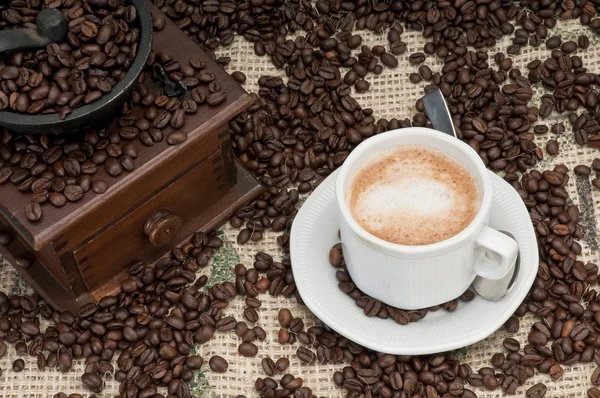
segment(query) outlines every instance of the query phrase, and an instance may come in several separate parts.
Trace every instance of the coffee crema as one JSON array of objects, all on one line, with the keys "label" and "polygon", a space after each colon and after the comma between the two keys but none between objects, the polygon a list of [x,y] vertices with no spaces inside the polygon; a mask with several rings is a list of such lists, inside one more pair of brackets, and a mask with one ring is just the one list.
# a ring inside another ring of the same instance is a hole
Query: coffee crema
[{"label": "coffee crema", "polygon": [[396,148],[377,153],[360,167],[352,180],[346,197],[352,216],[366,231],[379,238],[395,244],[415,246],[431,244],[445,240],[457,234],[467,227],[475,217],[480,207],[481,195],[476,181],[466,167],[455,158],[438,150],[418,145],[404,145]]}]

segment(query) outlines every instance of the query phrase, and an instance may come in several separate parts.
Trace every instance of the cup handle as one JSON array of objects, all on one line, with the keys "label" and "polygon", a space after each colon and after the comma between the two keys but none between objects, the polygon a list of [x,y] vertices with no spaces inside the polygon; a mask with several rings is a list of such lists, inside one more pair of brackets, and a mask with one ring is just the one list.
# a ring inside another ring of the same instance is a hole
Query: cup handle
[{"label": "cup handle", "polygon": [[[475,269],[475,273],[480,277],[491,280],[498,280],[503,278],[511,269],[517,258],[518,250],[518,246],[516,241],[508,236],[485,225],[475,243],[479,248],[479,255],[476,260]],[[494,253],[498,259],[491,259],[486,256],[486,250]]]}]

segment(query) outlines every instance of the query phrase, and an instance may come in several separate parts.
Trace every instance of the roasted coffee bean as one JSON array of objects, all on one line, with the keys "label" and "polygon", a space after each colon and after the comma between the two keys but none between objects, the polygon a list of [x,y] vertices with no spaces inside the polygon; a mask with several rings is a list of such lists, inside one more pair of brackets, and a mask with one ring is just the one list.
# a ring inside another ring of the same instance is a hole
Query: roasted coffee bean
[{"label": "roasted coffee bean", "polygon": [[187,139],[187,133],[183,131],[179,130],[178,131],[174,131],[168,134],[166,140],[169,145],[179,145],[186,141]]},{"label": "roasted coffee bean", "polygon": [[281,326],[285,328],[290,327],[293,318],[292,314],[289,309],[285,308],[279,310],[278,317],[279,322]]},{"label": "roasted coffee bean", "polygon": [[223,358],[217,355],[210,357],[209,364],[211,370],[217,373],[223,373],[228,370],[228,365],[227,361]]},{"label": "roasted coffee bean", "polygon": [[554,49],[558,48],[561,44],[561,40],[560,37],[556,36],[551,36],[546,42],[546,47],[551,50]]},{"label": "roasted coffee bean", "polygon": [[[172,114],[170,120],[170,126],[174,129],[178,129],[182,128],[185,122],[185,113],[184,109],[180,108],[177,108]],[[169,142],[169,136],[173,133],[170,133],[167,137],[167,142]]]},{"label": "roasted coffee bean", "polygon": [[211,106],[217,106],[221,104],[225,101],[226,97],[226,93],[223,91],[219,91],[209,94],[206,98],[206,102]]},{"label": "roasted coffee bean", "polygon": [[504,325],[505,330],[510,333],[515,333],[518,331],[519,327],[519,319],[515,316],[511,316],[506,322]]},{"label": "roasted coffee bean", "polygon": [[290,323],[290,324],[289,328],[291,332],[297,333],[301,332],[303,330],[304,326],[303,322],[301,318],[293,318]]},{"label": "roasted coffee bean", "polygon": [[568,54],[576,51],[577,49],[577,43],[573,41],[569,41],[562,43],[561,48],[561,49],[563,52]]},{"label": "roasted coffee bean", "polygon": [[68,201],[75,202],[79,200],[83,197],[84,193],[82,188],[78,185],[67,185],[64,190],[63,194]]},{"label": "roasted coffee bean", "polygon": [[507,376],[501,386],[503,390],[504,391],[509,394],[515,394],[518,386],[518,381],[512,376]]},{"label": "roasted coffee bean", "polygon": [[252,230],[246,228],[241,230],[237,237],[237,243],[241,245],[242,245],[248,242],[250,239],[252,235]]},{"label": "roasted coffee bean", "polygon": [[316,357],[314,353],[310,349],[303,347],[299,347],[296,352],[296,354],[299,360],[303,363],[309,364],[314,362],[314,361]]},{"label": "roasted coffee bean", "polygon": [[116,177],[120,176],[123,172],[124,171],[122,166],[118,160],[115,158],[111,157],[106,160],[105,165],[106,172],[110,175],[114,177]]},{"label": "roasted coffee bean", "polygon": [[359,80],[355,83],[355,87],[358,92],[364,92],[370,89],[370,84],[365,80]]},{"label": "roasted coffee bean", "polygon": [[195,370],[202,368],[203,360],[199,355],[190,355],[185,361],[186,366],[190,369]]},{"label": "roasted coffee bean", "polygon": [[261,362],[264,372],[269,376],[273,376],[278,369],[276,369],[276,367],[275,363],[271,358],[267,357],[261,361]]},{"label": "roasted coffee bean", "polygon": [[448,390],[449,393],[453,395],[461,395],[464,391],[464,387],[463,383],[456,381],[451,383],[450,384]]},{"label": "roasted coffee bean", "polygon": [[551,377],[553,380],[557,380],[561,378],[563,375],[563,371],[562,367],[558,364],[556,364],[550,367],[549,373]]},{"label": "roasted coffee bean", "polygon": [[578,37],[578,44],[579,48],[583,49],[587,49],[588,48],[590,43],[589,40],[588,36],[584,35],[582,35]]},{"label": "roasted coffee bean", "polygon": [[42,217],[42,210],[41,206],[38,202],[32,201],[26,205],[25,212],[27,217],[30,221],[35,222],[39,221]]},{"label": "roasted coffee bean", "polygon": [[157,129],[161,129],[166,127],[170,122],[171,118],[171,114],[170,112],[165,110],[158,114],[154,119],[152,125]]},{"label": "roasted coffee bean", "polygon": [[346,45],[351,49],[355,49],[359,47],[362,43],[362,38],[361,36],[357,34],[358,35],[353,35],[348,38],[346,42]]},{"label": "roasted coffee bean", "polygon": [[574,167],[574,172],[577,174],[582,175],[586,175],[586,176],[591,174],[591,170],[590,167],[583,165],[579,165]]},{"label": "roasted coffee bean", "polygon": [[418,53],[411,54],[409,57],[409,62],[412,64],[419,64],[424,62],[425,60],[425,54],[417,52]]},{"label": "roasted coffee bean", "polygon": [[15,372],[19,372],[23,371],[25,367],[25,363],[23,359],[17,359],[13,362],[12,366],[12,370]]},{"label": "roasted coffee bean", "polygon": [[546,149],[549,155],[550,154],[552,156],[556,156],[559,152],[559,145],[557,141],[555,140],[550,140],[546,145]]},{"label": "roasted coffee bean", "polygon": [[427,81],[431,81],[433,74],[430,68],[426,65],[421,65],[419,68],[419,73],[423,80]]},{"label": "roasted coffee bean", "polygon": [[213,326],[209,325],[204,325],[206,326],[203,326],[195,332],[194,337],[194,341],[199,344],[202,344],[210,340],[213,336],[215,331]]},{"label": "roasted coffee bean", "polygon": [[38,369],[38,370],[43,371],[46,367],[47,362],[46,359],[45,355],[42,353],[38,353],[37,357],[36,362]]},{"label": "roasted coffee bean", "polygon": [[245,83],[246,79],[246,75],[243,72],[239,71],[233,71],[231,75],[237,82],[241,84]]},{"label": "roasted coffee bean", "polygon": [[182,101],[182,110],[186,113],[195,113],[197,110],[198,105],[197,104],[194,100],[190,99],[189,99]]},{"label": "roasted coffee bean", "polygon": [[421,80],[422,80],[420,75],[416,73],[412,73],[409,75],[409,79],[411,83],[416,84],[421,82]]},{"label": "roasted coffee bean", "polygon": [[526,393],[526,397],[529,398],[540,398],[545,396],[547,389],[546,385],[542,383],[538,383],[527,389]]},{"label": "roasted coffee bean", "polygon": [[406,43],[401,41],[396,41],[398,42],[393,43],[390,45],[390,49],[391,53],[397,56],[402,54],[406,52],[407,48],[407,44]]},{"label": "roasted coffee bean", "polygon": [[258,353],[258,348],[255,344],[247,342],[243,342],[245,343],[240,344],[238,348],[238,351],[240,355],[247,357],[253,357],[257,355]]},{"label": "roasted coffee bean", "polygon": [[288,368],[290,363],[288,358],[280,358],[276,361],[275,366],[277,371],[279,372],[283,372]]},{"label": "roasted coffee bean", "polygon": [[257,322],[259,318],[258,312],[253,308],[246,308],[244,311],[244,318],[253,323]]},{"label": "roasted coffee bean", "polygon": [[101,180],[94,180],[92,183],[92,191],[97,194],[100,194],[105,193],[108,188],[108,184],[105,181]]},{"label": "roasted coffee bean", "polygon": [[31,321],[25,321],[21,323],[21,331],[25,334],[29,336],[36,336],[40,333],[40,329],[38,325],[35,322]]},{"label": "roasted coffee bean", "polygon": [[498,387],[498,381],[495,376],[494,374],[485,374],[482,379],[483,385],[487,391],[493,391],[497,389]]},{"label": "roasted coffee bean", "polygon": [[84,373],[81,377],[83,385],[90,390],[98,393],[99,392],[103,389],[104,382],[100,376],[94,373]]},{"label": "roasted coffee bean", "polygon": [[398,66],[398,62],[397,58],[393,55],[387,52],[380,55],[380,58],[383,64],[390,68],[394,68]]}]

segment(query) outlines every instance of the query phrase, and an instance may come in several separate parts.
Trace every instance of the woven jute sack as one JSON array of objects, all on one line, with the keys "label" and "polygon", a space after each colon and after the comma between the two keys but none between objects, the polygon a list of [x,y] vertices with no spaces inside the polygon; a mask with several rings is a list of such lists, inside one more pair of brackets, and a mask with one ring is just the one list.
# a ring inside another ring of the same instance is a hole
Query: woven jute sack
[{"label": "woven jute sack", "polygon": [[[295,356],[297,345],[279,345],[276,340],[279,327],[277,316],[279,309],[286,307],[296,316],[301,317],[307,327],[321,323],[305,306],[291,299],[263,294],[258,324],[267,332],[266,340],[258,343],[259,353],[256,358],[243,358],[236,352],[241,339],[233,333],[217,333],[211,341],[194,349],[206,360],[203,368],[195,374],[192,384],[193,395],[200,397],[233,397],[241,393],[251,398],[258,396],[254,388],[256,378],[265,376],[261,366],[261,359],[268,356],[275,360],[282,357],[289,357],[291,364],[288,372],[304,379],[304,385],[310,387],[316,395],[327,397],[345,397],[346,391],[336,387],[332,379],[333,373],[345,365],[313,363],[309,365],[301,364]],[[399,67],[385,70],[381,75],[366,77],[372,86],[368,92],[353,94],[362,106],[372,108],[376,117],[404,119],[414,114],[415,101],[423,95],[424,84],[411,84],[407,76],[418,69],[407,61],[409,54],[422,50],[425,41],[418,32],[405,32],[401,37],[408,46],[407,52],[399,57]],[[0,397],[52,397],[56,392],[77,393],[88,396],[79,378],[85,369],[82,361],[75,361],[72,371],[62,374],[56,368],[38,371],[34,357],[25,357],[26,369],[18,374],[12,370],[12,362],[18,358],[12,345],[5,356],[0,359]],[[277,234],[266,232],[263,241],[241,245],[236,244],[237,230],[225,224],[218,232],[225,243],[216,253],[210,265],[201,272],[209,276],[209,285],[222,281],[234,279],[233,268],[239,262],[251,268],[257,251],[269,252],[277,259],[283,255],[276,241]],[[571,199],[580,206],[585,222],[586,237],[581,243],[583,247],[582,261],[598,262],[597,242],[595,233],[600,213],[600,195],[586,179],[577,178],[571,173],[568,189]],[[286,79],[282,72],[275,69],[267,58],[254,55],[252,44],[237,36],[229,47],[217,49],[217,55],[231,57],[229,71],[240,70],[248,76],[245,88],[250,92],[258,92],[258,78],[263,75],[278,75]],[[579,147],[574,141],[570,125],[563,115],[552,115],[537,123],[550,125],[560,121],[566,122],[567,131],[557,138],[551,133],[537,137],[537,142],[543,149],[550,138],[556,138],[560,144],[560,154],[551,158],[546,152],[536,168],[544,170],[563,163],[571,169],[578,164],[590,165],[597,153],[595,149]],[[518,389],[517,396],[524,396],[527,388],[536,383],[543,382],[548,386],[547,397],[585,397],[595,365],[593,364],[566,366],[564,376],[554,383],[547,375],[538,374]],[[502,340],[509,335],[502,329],[480,342],[457,351],[454,355],[467,363],[474,369],[490,365],[491,355],[503,351]],[[5,261],[0,270],[0,289],[8,294],[20,294],[31,290]],[[589,71],[600,72],[600,49],[598,37],[592,37],[589,49],[578,52]],[[543,45],[538,48],[525,47],[520,54],[514,57],[515,65],[523,71],[531,60],[548,58],[549,52]],[[551,34],[567,39],[576,39],[581,34],[590,34],[577,22],[558,22]],[[213,373],[206,364],[209,358],[217,353],[229,362],[229,370],[222,374]],[[519,333],[510,336],[526,344],[528,330],[534,321],[531,316],[521,318]],[[368,32],[360,32],[365,45],[387,44],[386,32],[378,35]],[[225,311],[240,321],[245,307],[242,298],[236,298]],[[111,375],[106,375],[106,387],[99,397],[110,397],[118,394],[118,384]],[[487,51],[490,57],[510,45],[508,37]],[[490,392],[480,388],[475,390],[479,397],[500,397],[505,395],[499,390]],[[435,72],[443,67],[439,59],[429,56],[426,62]],[[538,105],[543,89],[536,87],[534,105]]]}]

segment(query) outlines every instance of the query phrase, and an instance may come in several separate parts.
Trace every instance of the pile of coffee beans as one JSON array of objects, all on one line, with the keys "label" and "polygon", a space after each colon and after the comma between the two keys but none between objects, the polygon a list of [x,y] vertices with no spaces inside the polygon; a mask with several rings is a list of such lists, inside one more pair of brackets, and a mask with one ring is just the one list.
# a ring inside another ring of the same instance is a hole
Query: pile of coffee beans
[{"label": "pile of coffee beans", "polygon": [[[260,77],[259,97],[252,108],[230,124],[234,148],[244,166],[260,177],[261,182],[268,186],[282,186],[289,182],[309,182],[316,176],[325,177],[341,165],[351,150],[364,139],[384,130],[376,127],[372,109],[363,109],[350,94],[350,88],[342,82],[339,70],[310,56],[304,59],[305,64],[296,68],[295,74],[286,85],[280,77]],[[304,184],[300,189],[307,193],[308,185]]]},{"label": "pile of coffee beans", "polygon": [[[207,1],[200,4],[184,1],[155,0],[154,4],[169,17],[195,41],[211,50],[215,49],[220,45],[228,45],[232,43],[236,33],[254,44],[255,53],[260,56],[268,55],[277,68],[295,64],[299,57],[304,57],[302,52],[306,44],[319,48],[320,58],[325,56],[335,64],[350,67],[357,63],[357,58],[352,56],[351,50],[360,47],[362,40],[360,36],[350,34],[355,27],[380,32],[385,28],[394,25],[398,34],[389,37],[393,40],[392,53],[399,54],[406,50],[406,45],[399,40],[399,35],[403,29],[401,25],[395,23],[397,16],[395,11],[374,10],[368,3],[356,5],[351,2],[342,5],[338,2],[319,1],[314,5],[308,2],[287,2],[279,0],[270,3],[256,2],[251,4],[246,1]],[[364,77],[369,66],[369,71],[374,71],[377,61],[369,49],[364,49],[372,60],[361,57],[360,74]],[[381,45],[378,51],[383,63],[391,67],[397,65],[397,59]],[[287,38],[303,29],[310,34],[298,36],[294,41]],[[356,89],[368,89],[368,83],[362,79]],[[395,2],[403,8],[402,2]],[[378,74],[383,69],[379,65]]]},{"label": "pile of coffee beans", "polygon": [[39,114],[58,113],[62,119],[75,108],[96,101],[111,90],[118,81],[122,80],[137,55],[140,35],[136,8],[121,1],[91,0],[83,2],[79,0],[39,1],[12,0],[0,11],[0,29],[5,30],[25,28],[29,24],[34,24],[37,14],[45,8],[56,8],[64,15],[68,28],[66,42],[53,43],[41,49],[13,51],[4,55],[0,60],[0,109],[29,114]]},{"label": "pile of coffee beans", "polygon": [[335,268],[339,268],[336,272],[336,277],[339,289],[353,299],[358,307],[362,308],[366,317],[377,317],[383,319],[392,318],[398,325],[406,325],[412,322],[416,322],[422,319],[431,311],[435,311],[442,309],[452,313],[458,306],[459,300],[466,302],[473,300],[475,296],[471,290],[467,290],[458,298],[436,306],[419,310],[405,310],[388,305],[363,293],[353,282],[346,268],[341,243],[338,243],[331,248],[329,255],[329,262]]},{"label": "pile of coffee beans", "polygon": [[[105,374],[114,374],[114,378],[121,383],[119,391],[124,396],[156,396],[158,386],[167,387],[169,396],[190,397],[188,382],[192,379],[193,371],[201,368],[205,360],[192,352],[194,344],[201,344],[213,337],[214,333],[241,329],[234,318],[223,314],[228,302],[238,294],[235,286],[228,282],[203,288],[207,281],[206,275],[196,280],[196,272],[222,243],[218,237],[199,233],[183,248],[174,250],[152,268],[138,261],[129,266],[130,277],[121,283],[121,292],[116,296],[103,297],[97,304],[84,305],[76,315],[68,311],[57,312],[41,302],[38,296],[10,296],[0,293],[0,333],[4,341],[14,344],[18,353],[37,357],[37,365],[40,371],[46,368],[57,368],[62,372],[70,371],[74,359],[85,358],[85,372],[81,377],[84,386],[92,392],[102,392]],[[256,355],[257,347],[250,342],[267,337],[263,329],[255,329],[255,336],[240,345],[240,354]],[[213,371],[227,371],[227,361],[215,355],[208,362]],[[51,321],[53,325],[41,331],[39,316]],[[13,362],[13,371],[21,371],[24,367],[23,358]],[[7,346],[2,342],[0,346],[0,354],[5,355]],[[116,368],[112,363],[116,358]]]},{"label": "pile of coffee beans", "polygon": [[[239,233],[237,239],[237,244],[246,244],[249,240],[258,241],[262,239],[264,231],[268,229],[274,232],[280,232],[290,228],[293,220],[297,212],[296,206],[299,202],[301,188],[296,189],[278,188],[275,186],[270,186],[264,194],[258,199],[252,203],[237,210],[234,216],[230,218],[229,222],[235,228],[241,228],[245,222],[245,227]],[[286,186],[290,181],[289,177],[284,175]]]},{"label": "pile of coffee beans", "polygon": [[[240,339],[238,354],[255,358],[267,336],[258,323],[261,293],[299,298],[290,267],[288,230],[296,214],[301,194],[310,193],[322,180],[342,164],[352,149],[370,136],[401,127],[430,125],[421,100],[412,119],[376,119],[371,109],[363,109],[350,92],[370,89],[364,76],[398,66],[397,56],[407,51],[401,36],[405,28],[420,31],[430,42],[407,59],[419,69],[409,77],[413,83],[427,82],[425,92],[439,87],[448,102],[459,138],[475,149],[489,168],[502,173],[526,204],[539,241],[540,267],[530,294],[504,326],[508,334],[519,331],[519,318],[530,312],[538,319],[529,330],[525,346],[508,336],[501,350],[490,357],[490,366],[475,370],[447,354],[424,356],[396,356],[368,351],[321,324],[305,328],[303,320],[284,307],[279,312],[279,344],[297,344],[296,355],[302,364],[340,364],[331,380],[351,397],[477,397],[472,388],[499,389],[511,395],[537,372],[559,381],[566,366],[594,361],[600,367],[600,354],[596,348],[600,318],[600,299],[597,292],[598,265],[577,260],[582,250],[578,207],[572,204],[567,191],[568,169],[561,165],[547,171],[529,171],[544,154],[534,141],[535,135],[565,132],[562,122],[549,127],[535,123],[553,112],[569,111],[578,144],[594,146],[598,76],[588,72],[574,52],[590,45],[587,36],[563,43],[559,37],[546,37],[558,18],[576,18],[595,31],[600,31],[595,5],[584,1],[455,2],[409,1],[282,1],[215,1],[155,0],[155,4],[192,38],[210,50],[233,42],[235,33],[254,43],[256,55],[268,56],[288,77],[261,76],[252,106],[229,124],[234,148],[241,162],[268,188],[261,198],[236,212],[229,223],[240,230],[237,243],[260,240],[267,229],[277,233],[284,256],[279,262],[270,253],[258,252],[252,268],[237,264],[235,281],[206,286],[208,277],[195,278],[198,268],[205,267],[222,242],[216,237],[200,233],[152,267],[139,263],[130,265],[130,277],[122,283],[120,294],[82,308],[77,315],[52,311],[35,296],[0,296],[0,331],[22,354],[35,352],[39,369],[56,366],[66,372],[75,358],[86,357],[86,370],[81,382],[92,392],[102,391],[102,375],[112,372],[121,384],[119,397],[156,396],[159,387],[167,386],[168,397],[189,397],[192,372],[207,366],[214,372],[227,372],[230,364],[218,354],[206,360],[193,353],[193,344],[204,344],[217,333],[234,332]],[[147,146],[163,140],[162,127],[179,123],[187,109],[196,109],[191,102],[174,104],[139,87],[121,117],[125,119],[118,131],[91,132],[79,143],[3,133],[0,149],[0,183],[10,180],[27,192],[35,186],[77,198],[79,182],[86,164],[103,165],[117,174],[122,154],[134,158],[126,147],[137,139]],[[254,386],[261,397],[314,396],[301,378],[288,374],[289,358],[265,359],[261,363],[266,377],[257,379]],[[341,287],[370,316],[390,317],[401,324],[420,319],[429,311],[401,311],[364,296],[352,283],[344,267],[342,252],[336,245],[329,254]],[[174,80],[184,80],[192,90],[194,105],[219,103],[223,95],[200,64],[174,67],[167,53],[154,55]],[[538,47],[547,38],[546,47],[552,51],[550,59],[530,63],[525,77],[509,57],[527,44]],[[387,30],[389,49],[382,45],[367,47],[353,29]],[[481,49],[514,32],[513,45],[492,59]],[[245,297],[244,322],[226,314],[227,303],[239,295]],[[539,109],[530,104],[537,83],[549,91]],[[40,219],[44,194],[27,206],[31,220]],[[540,382],[525,391],[528,398],[543,397],[548,389]],[[428,54],[443,58],[443,69],[435,72],[425,64]],[[600,162],[574,169],[580,176],[600,171]],[[146,106],[142,120],[127,118],[133,106]],[[42,155],[56,146],[61,150],[49,164]],[[556,140],[545,145],[550,156],[560,151]],[[41,332],[38,314],[55,324]],[[91,190],[105,191],[107,184],[91,180]],[[176,144],[186,139],[182,134],[173,134],[165,140]],[[156,30],[164,27],[165,19],[159,14],[153,20]],[[596,370],[590,384],[600,384],[600,370]],[[600,397],[600,390],[591,387],[588,397]],[[457,300],[440,307],[455,310]],[[16,360],[12,369],[23,369],[22,360]],[[54,179],[65,186],[54,191]],[[236,81],[245,82],[245,76],[235,73]],[[583,106],[586,110],[581,117],[574,112]],[[72,176],[79,165],[81,175]],[[461,297],[470,301],[472,292]]]},{"label": "pile of coffee beans", "polygon": [[[155,393],[160,386],[166,386],[170,397],[191,397],[188,383],[194,371],[207,365],[213,372],[228,372],[229,363],[217,354],[207,361],[192,352],[193,344],[204,344],[217,333],[235,332],[242,340],[237,351],[244,356],[256,356],[267,335],[262,328],[250,325],[258,321],[259,295],[279,293],[271,288],[280,280],[293,287],[293,277],[287,255],[278,263],[267,253],[257,253],[253,267],[248,269],[242,263],[235,266],[236,281],[206,286],[207,276],[196,279],[198,268],[206,266],[214,251],[223,244],[219,237],[198,233],[191,240],[152,267],[139,263],[129,265],[130,277],[122,282],[120,295],[104,297],[99,303],[86,305],[76,314],[54,311],[35,296],[0,296],[0,328],[7,342],[15,344],[18,352],[37,356],[38,368],[55,367],[68,372],[74,359],[86,357],[86,369],[81,380],[89,391],[98,392],[103,388],[102,375],[113,372],[120,383],[120,396],[144,396]],[[563,366],[593,360],[600,362],[595,346],[597,333],[589,322],[594,322],[598,297],[592,286],[598,278],[598,266],[575,261],[582,249],[576,241],[582,235],[577,207],[568,203],[566,166],[557,166],[553,171],[530,171],[513,184],[526,204],[540,240],[540,270],[529,296],[516,312],[517,317],[530,312],[543,319],[533,325],[529,333],[528,344],[522,347],[514,338],[507,338],[503,344],[505,351],[494,354],[490,360],[490,366],[475,370],[453,358],[451,354],[421,357],[388,355],[369,351],[323,326],[305,327],[303,320],[284,308],[279,311],[278,318],[281,326],[276,339],[281,344],[298,344],[296,355],[301,363],[341,364],[340,370],[332,374],[332,381],[354,398],[369,393],[374,396],[412,395],[476,397],[472,387],[483,387],[489,390],[500,388],[511,394],[537,371],[559,380],[563,373]],[[289,370],[289,358],[281,358],[276,361],[263,360],[262,365],[267,377],[257,379],[255,385],[261,397],[289,396],[298,391],[308,392],[302,379],[285,374],[278,383],[271,377]],[[244,322],[226,314],[227,303],[238,295],[245,296]],[[504,326],[509,333],[518,332],[519,320],[515,315]],[[539,384],[528,389],[527,396],[542,396],[546,386]],[[38,314],[50,320],[56,325],[40,331]],[[337,248],[332,260],[336,264],[343,264]],[[23,369],[23,363],[16,359],[12,369]],[[116,368],[110,361],[117,357]],[[580,300],[590,304],[585,309]],[[286,294],[296,294],[295,289]]]},{"label": "pile of coffee beans", "polygon": [[[538,59],[531,62],[526,66],[529,70],[528,79],[533,83],[541,82],[542,86],[548,90],[552,90],[552,94],[543,95],[539,112],[541,117],[547,117],[554,110],[560,113],[567,111],[575,112],[580,107],[595,108],[598,102],[598,92],[594,87],[600,80],[597,74],[588,72],[584,66],[581,57],[574,55],[569,55],[574,51],[564,51],[566,46],[562,45],[562,50],[556,49],[552,50],[550,57],[542,62]],[[573,48],[578,49],[575,43]]]},{"label": "pile of coffee beans", "polygon": [[[134,92],[115,117],[117,122],[108,127],[64,136],[16,134],[8,130],[0,131],[0,185],[10,181],[20,191],[29,195],[30,201],[25,208],[28,219],[34,223],[43,217],[42,206],[47,203],[55,207],[61,207],[70,202],[78,202],[90,191],[96,194],[103,194],[109,187],[110,177],[118,177],[135,169],[135,161],[142,146],[151,147],[164,140],[169,145],[179,145],[187,140],[187,134],[184,129],[186,118],[204,107],[216,107],[225,101],[226,94],[212,72],[207,69],[204,61],[195,57],[190,58],[187,65],[174,61],[171,51],[165,50],[150,54],[148,70],[144,71]],[[172,81],[182,81],[189,90],[184,98],[166,97],[152,80],[156,80],[152,72],[154,66],[163,67]],[[103,169],[107,178],[94,176],[98,171]]]},{"label": "pile of coffee beans", "polygon": [[300,377],[296,377],[291,374],[286,374],[280,378],[279,384],[273,377],[257,378],[255,382],[255,388],[261,397],[266,396],[274,396],[278,397],[287,396],[316,397],[310,388],[303,386],[304,380]]},{"label": "pile of coffee beans", "polygon": [[[506,179],[511,180],[518,178],[517,172],[526,170],[535,164],[542,156],[542,152],[534,142],[532,127],[538,116],[537,109],[529,104],[533,96],[531,84],[526,77],[521,76],[519,69],[513,68],[513,61],[502,53],[495,54],[494,61],[497,65],[497,70],[489,65],[487,53],[481,51],[473,52],[465,48],[464,55],[450,54],[445,57],[442,70],[432,75],[426,68],[424,78],[432,82],[424,88],[427,92],[438,87],[446,98],[453,120],[458,137],[470,145],[480,156],[486,166],[495,171],[502,171],[506,173]],[[428,123],[422,100],[417,100],[416,107],[419,112],[413,118],[413,125],[424,126]]]},{"label": "pile of coffee beans", "polygon": [[[422,63],[426,53],[444,57],[459,47],[471,46],[481,48],[492,46],[502,37],[514,33],[513,44],[507,50],[509,54],[517,54],[524,45],[539,46],[547,34],[547,29],[555,26],[557,17],[565,20],[575,18],[595,29],[600,29],[600,19],[592,18],[596,12],[595,5],[584,0],[557,3],[552,1],[527,1],[505,2],[498,0],[481,2],[467,1],[450,2],[383,0],[376,3],[365,1],[320,0],[314,3],[299,1],[250,2],[242,0],[197,2],[182,0],[154,0],[154,4],[170,18],[194,40],[203,46],[213,50],[222,45],[226,46],[232,43],[236,33],[253,43],[256,54],[260,56],[268,55],[275,67],[294,66],[308,44],[318,49],[320,56],[331,60],[334,65],[348,67],[362,77],[368,72],[381,73],[381,68],[366,57],[353,57],[350,50],[360,47],[362,37],[353,33],[353,29],[380,33],[391,26],[388,36],[390,53],[382,46],[376,49],[363,48],[361,54],[375,53],[387,67],[395,67],[398,63],[394,56],[406,52],[406,44],[400,39],[404,29],[400,22],[405,23],[408,29],[419,31],[428,40],[421,53],[411,54],[411,63]],[[359,79],[358,91],[368,88],[368,82]],[[302,29],[308,34],[296,36]],[[520,26],[516,31],[513,23]]]}]

